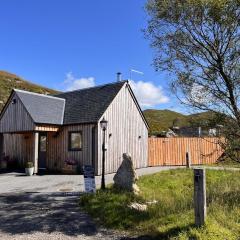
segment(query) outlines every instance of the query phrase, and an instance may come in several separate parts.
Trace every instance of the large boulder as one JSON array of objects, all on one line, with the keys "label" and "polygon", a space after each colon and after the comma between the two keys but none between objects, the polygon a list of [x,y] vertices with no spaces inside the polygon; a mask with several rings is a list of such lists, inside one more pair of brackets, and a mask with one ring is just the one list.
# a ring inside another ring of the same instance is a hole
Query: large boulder
[{"label": "large boulder", "polygon": [[139,189],[137,185],[136,186],[136,182],[138,178],[132,162],[131,156],[125,153],[123,155],[123,160],[115,175],[113,179],[114,181],[114,187],[128,191],[133,192],[136,194],[140,193],[139,192]]}]

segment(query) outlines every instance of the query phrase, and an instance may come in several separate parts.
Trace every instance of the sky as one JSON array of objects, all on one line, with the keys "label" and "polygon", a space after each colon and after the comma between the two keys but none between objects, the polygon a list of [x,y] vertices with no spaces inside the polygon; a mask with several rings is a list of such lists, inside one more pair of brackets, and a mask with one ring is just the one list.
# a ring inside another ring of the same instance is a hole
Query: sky
[{"label": "sky", "polygon": [[[154,52],[150,47],[150,42],[144,36],[143,30],[147,24],[147,15],[144,9],[145,0],[123,0],[119,1],[105,0],[1,0],[0,5],[1,12],[0,17],[0,27],[1,31],[0,44],[0,69],[14,73],[25,79],[38,84],[63,91],[78,89],[112,82],[116,81],[116,72],[122,72],[122,79],[131,79],[131,85],[143,109],[153,108],[158,109],[169,109],[184,112],[181,106],[170,92],[168,87],[169,75],[165,72],[156,72],[152,65]],[[135,69],[145,74],[141,74],[134,72],[130,76],[130,69]]]}]

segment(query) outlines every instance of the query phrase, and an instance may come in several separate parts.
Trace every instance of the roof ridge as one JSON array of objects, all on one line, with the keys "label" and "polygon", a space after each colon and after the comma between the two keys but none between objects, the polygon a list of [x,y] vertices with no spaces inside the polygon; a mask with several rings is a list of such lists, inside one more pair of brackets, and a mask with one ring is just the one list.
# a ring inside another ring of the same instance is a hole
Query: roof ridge
[{"label": "roof ridge", "polygon": [[56,96],[69,93],[75,92],[79,92],[85,90],[94,89],[110,85],[112,85],[116,84],[130,82],[127,80],[123,80],[121,81],[113,82],[105,84],[103,84],[91,87],[79,89],[74,90],[70,91],[63,92],[61,93],[55,94],[52,96]]},{"label": "roof ridge", "polygon": [[54,96],[56,95],[49,95],[37,93],[29,91],[27,91],[19,89],[12,89],[16,92],[25,93],[27,94],[36,95],[38,96],[51,98],[55,99],[64,100],[65,102],[65,99],[64,98],[56,97]]}]

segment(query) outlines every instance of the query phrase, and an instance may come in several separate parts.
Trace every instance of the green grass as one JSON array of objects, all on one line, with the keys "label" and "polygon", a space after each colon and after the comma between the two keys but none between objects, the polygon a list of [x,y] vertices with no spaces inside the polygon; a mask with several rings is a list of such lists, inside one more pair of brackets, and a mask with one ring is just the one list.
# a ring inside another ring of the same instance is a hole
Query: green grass
[{"label": "green grass", "polygon": [[224,161],[220,161],[213,165],[223,167],[228,167],[239,168],[240,166],[240,162],[237,162],[227,158],[227,159],[222,160]]},{"label": "green grass", "polygon": [[41,86],[27,81],[14,74],[3,71],[0,70],[0,112],[5,104],[13,88],[15,88],[30,91],[43,94],[55,94],[59,92],[42,86]]},{"label": "green grass", "polygon": [[[124,192],[120,192],[109,187],[105,192],[100,190],[94,195],[84,195],[80,200],[81,207],[89,213],[98,223],[110,228],[126,231],[132,234],[143,235],[149,235],[157,239],[214,239],[219,240],[224,239],[237,239],[240,235],[240,173],[238,172],[207,170],[207,192],[208,216],[206,225],[201,228],[194,227],[193,194],[193,174],[191,170],[180,169],[182,170],[174,170],[166,171],[151,175],[141,177],[138,182],[141,192],[140,196],[135,196],[129,193]],[[157,204],[149,205],[148,210],[144,212],[133,210],[128,207],[130,203],[136,201],[140,203],[144,203],[152,200],[157,200]]]}]

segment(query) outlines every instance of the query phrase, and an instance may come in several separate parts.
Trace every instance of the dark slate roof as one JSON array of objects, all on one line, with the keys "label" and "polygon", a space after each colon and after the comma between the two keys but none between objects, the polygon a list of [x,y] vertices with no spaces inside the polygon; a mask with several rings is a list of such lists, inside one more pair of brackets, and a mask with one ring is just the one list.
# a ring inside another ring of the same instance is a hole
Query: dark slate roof
[{"label": "dark slate roof", "polygon": [[54,124],[59,125],[63,123],[64,110],[65,106],[65,100],[61,98],[46,95],[34,93],[16,89],[14,89],[15,92],[22,102],[35,123],[39,123]]},{"label": "dark slate roof", "polygon": [[101,117],[113,100],[122,87],[127,81],[120,81],[122,82],[117,82],[95,87],[68,92],[55,95],[60,98],[66,99],[64,119],[64,124],[71,124],[84,123],[97,122]]}]

